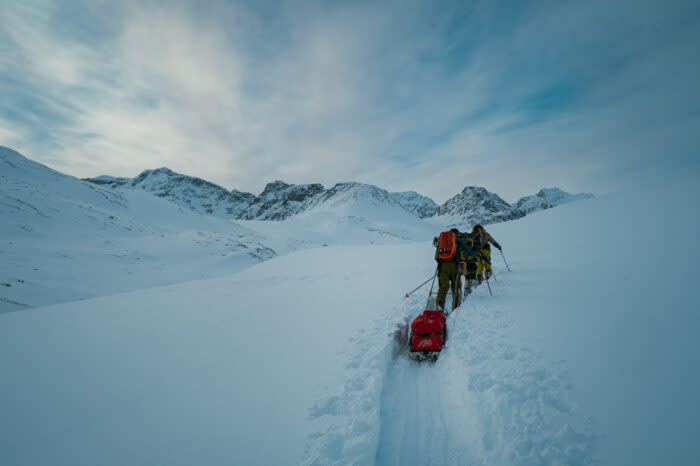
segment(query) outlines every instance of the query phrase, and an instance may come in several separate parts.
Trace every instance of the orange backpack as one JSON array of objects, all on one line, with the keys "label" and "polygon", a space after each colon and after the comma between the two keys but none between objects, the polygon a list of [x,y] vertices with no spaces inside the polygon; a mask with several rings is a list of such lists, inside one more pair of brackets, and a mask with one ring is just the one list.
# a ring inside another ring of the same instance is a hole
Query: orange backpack
[{"label": "orange backpack", "polygon": [[457,246],[457,241],[455,233],[451,231],[446,231],[441,233],[439,239],[438,244],[437,259],[441,262],[450,262],[456,260]]}]

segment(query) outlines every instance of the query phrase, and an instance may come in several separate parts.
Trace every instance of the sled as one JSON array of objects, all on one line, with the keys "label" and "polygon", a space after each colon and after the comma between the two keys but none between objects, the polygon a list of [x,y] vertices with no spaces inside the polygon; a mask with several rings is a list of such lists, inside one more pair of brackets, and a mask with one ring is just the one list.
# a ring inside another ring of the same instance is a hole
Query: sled
[{"label": "sled", "polygon": [[409,341],[409,357],[415,360],[420,361],[426,360],[435,361],[438,357],[444,346],[447,335],[446,318],[442,311],[435,310],[427,310],[415,318],[411,325],[411,331]]}]

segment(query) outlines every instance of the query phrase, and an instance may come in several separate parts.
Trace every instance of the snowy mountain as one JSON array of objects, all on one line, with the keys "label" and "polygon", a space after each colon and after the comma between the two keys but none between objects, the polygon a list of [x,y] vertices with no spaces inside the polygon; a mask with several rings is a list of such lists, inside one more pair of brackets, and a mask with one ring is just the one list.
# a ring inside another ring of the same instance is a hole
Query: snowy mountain
[{"label": "snowy mountain", "polygon": [[135,178],[117,178],[104,175],[98,177],[85,179],[85,181],[112,188],[135,188],[144,190],[171,201],[180,206],[188,208],[196,212],[209,214],[227,218],[236,218],[252,203],[255,198],[254,194],[241,192],[236,190],[229,191],[222,187],[202,179],[177,173],[164,167],[157,169],[144,171]]},{"label": "snowy mountain", "polygon": [[425,218],[434,215],[439,206],[431,199],[421,195],[413,191],[407,191],[409,192],[390,193],[393,198],[407,210],[421,218]]},{"label": "snowy mountain", "polygon": [[[243,225],[258,231],[267,238],[267,243],[277,251],[291,251],[321,245],[376,244],[388,244],[410,240],[424,240],[433,237],[435,227],[407,210],[387,191],[372,185],[350,182],[339,183],[332,187],[305,198],[293,208],[300,207],[295,215],[286,215],[283,221],[276,222],[262,221],[238,221]],[[273,208],[281,208],[285,204],[277,202]],[[284,192],[291,188],[282,186]]]},{"label": "snowy mountain", "polygon": [[512,207],[521,210],[527,214],[546,209],[574,201],[592,198],[594,194],[588,193],[583,193],[572,195],[558,188],[544,188],[534,195],[524,197],[517,201]]},{"label": "snowy mountain", "polygon": [[292,185],[279,180],[267,184],[262,193],[258,196],[236,190],[228,191],[224,188],[215,184],[198,178],[176,173],[166,168],[145,171],[135,178],[117,178],[104,175],[84,180],[99,185],[112,188],[134,188],[144,190],[200,213],[211,214],[216,216],[246,220],[267,220],[280,221],[305,211],[315,206],[329,202],[338,205],[338,200],[342,198],[347,201],[363,196],[368,196],[389,206],[398,206],[421,218],[432,215],[437,206],[432,200],[414,192],[390,193],[380,188],[360,183],[340,183],[327,190],[320,184]]},{"label": "snowy mountain", "polygon": [[339,183],[329,189],[324,191],[317,196],[312,205],[315,209],[322,205],[328,206],[332,208],[336,208],[350,202],[354,202],[363,199],[367,201],[370,205],[380,206],[384,205],[407,210],[387,191],[372,185],[354,182],[348,182],[344,183]]},{"label": "snowy mountain", "polygon": [[166,200],[137,189],[107,189],[61,173],[35,162],[8,148],[0,147],[0,237],[2,244],[0,253],[0,313],[53,303],[68,301],[231,273],[274,256],[276,252],[261,242],[261,235],[232,221],[195,213]]},{"label": "snowy mountain", "polygon": [[263,192],[252,200],[248,206],[237,217],[246,220],[281,220],[306,210],[314,201],[315,197],[324,191],[324,187],[320,184],[298,185],[291,185],[278,180],[267,184]]},{"label": "snowy mountain", "polygon": [[112,188],[134,188],[146,191],[199,213],[242,220],[264,220],[281,221],[325,203],[339,204],[341,198],[346,201],[363,195],[392,207],[398,206],[420,218],[434,218],[430,223],[456,225],[490,224],[519,218],[526,214],[576,200],[590,198],[591,194],[571,195],[557,188],[542,189],[536,195],[524,197],[511,206],[497,195],[479,187],[468,187],[439,207],[433,200],[412,191],[396,193],[391,193],[375,186],[358,183],[340,183],[326,190],[321,184],[292,185],[279,180],[267,184],[259,196],[236,190],[229,191],[222,187],[202,179],[176,173],[166,167],[153,170],[146,170],[134,178],[117,178],[104,175],[84,180],[99,185]]},{"label": "snowy mountain", "polygon": [[512,206],[497,195],[488,191],[482,187],[468,186],[459,194],[450,199],[438,208],[431,220],[452,226],[460,226],[469,228],[478,223],[485,225],[517,219],[525,216],[525,212]]},{"label": "snowy mountain", "polygon": [[332,206],[336,208],[346,203],[355,202],[361,199],[366,199],[368,203],[377,206],[382,205],[389,208],[400,208],[418,217],[425,217],[435,203],[430,199],[413,192],[407,193],[390,193],[385,190],[372,185],[354,182],[339,183],[330,188],[326,189],[320,184],[299,185],[290,185],[279,180],[268,184],[263,192],[252,201],[248,207],[239,215],[238,219],[253,220],[282,220],[308,210],[313,209],[317,210],[323,206]]}]

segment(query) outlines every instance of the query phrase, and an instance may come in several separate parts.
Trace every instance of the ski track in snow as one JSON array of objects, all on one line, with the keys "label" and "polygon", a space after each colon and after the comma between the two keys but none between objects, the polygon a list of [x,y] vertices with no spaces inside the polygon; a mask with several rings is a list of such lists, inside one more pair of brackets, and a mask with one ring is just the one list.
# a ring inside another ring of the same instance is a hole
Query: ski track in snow
[{"label": "ski track in snow", "polygon": [[[327,429],[310,436],[302,464],[453,465],[486,465],[593,464],[594,435],[588,421],[582,421],[569,395],[571,387],[564,362],[546,362],[542,356],[524,347],[512,347],[504,333],[511,324],[482,286],[470,296],[463,305],[448,317],[448,341],[438,361],[434,363],[413,361],[407,358],[407,337],[409,322],[424,309],[426,295],[413,297],[397,309],[379,317],[367,331],[352,338],[358,352],[350,357],[347,366],[351,373],[342,392],[319,402],[311,411],[311,418],[317,420],[328,417],[333,420]],[[377,338],[386,341],[386,345],[377,345]],[[502,278],[499,287],[508,286]]]}]

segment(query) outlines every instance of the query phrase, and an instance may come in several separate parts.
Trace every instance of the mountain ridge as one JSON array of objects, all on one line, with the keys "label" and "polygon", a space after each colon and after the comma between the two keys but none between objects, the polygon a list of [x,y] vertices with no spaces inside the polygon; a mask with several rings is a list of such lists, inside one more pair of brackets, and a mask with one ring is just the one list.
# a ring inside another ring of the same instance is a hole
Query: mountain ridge
[{"label": "mountain ridge", "polygon": [[593,197],[591,193],[570,194],[558,188],[544,188],[534,195],[526,196],[511,204],[482,187],[468,186],[441,205],[414,191],[390,192],[374,185],[357,182],[340,182],[327,189],[320,183],[295,185],[278,180],[268,183],[259,195],[234,189],[230,191],[206,180],[177,173],[165,167],[144,171],[135,178],[117,178],[106,175],[83,179],[89,182],[113,188],[131,188],[142,189],[198,212],[238,220],[257,220],[280,221],[327,203],[337,203],[340,197],[349,200],[363,196],[393,207],[399,207],[422,219],[444,219],[452,224],[488,224],[517,219],[534,212],[577,200]]}]

